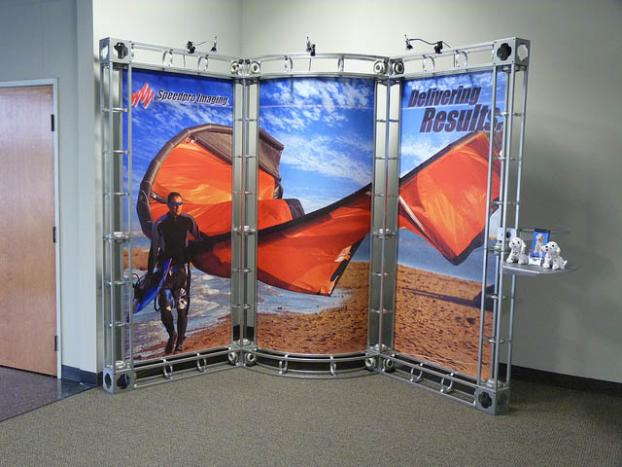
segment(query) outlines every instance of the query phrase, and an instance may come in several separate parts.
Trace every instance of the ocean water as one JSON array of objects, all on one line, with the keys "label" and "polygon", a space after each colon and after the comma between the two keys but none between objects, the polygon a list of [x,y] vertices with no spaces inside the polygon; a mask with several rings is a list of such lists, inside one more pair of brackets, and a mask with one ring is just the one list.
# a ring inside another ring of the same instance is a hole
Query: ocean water
[{"label": "ocean water", "polygon": [[[473,250],[469,256],[459,265],[454,265],[443,257],[439,252],[422,238],[405,229],[401,229],[399,233],[398,262],[402,265],[427,271],[473,281],[481,281],[482,275],[484,247],[482,246]],[[493,277],[492,271],[493,262],[490,260],[488,277]]]},{"label": "ocean water", "polygon": [[[230,316],[230,280],[206,274],[192,267],[191,271],[192,279],[190,290],[190,305],[188,313],[188,322],[187,335],[210,327],[218,323],[220,319]],[[153,302],[140,312],[134,315],[135,329],[134,339],[135,345],[135,351],[139,352],[146,348],[153,346],[169,338],[160,319],[160,313],[156,311]],[[175,310],[173,314],[175,323],[177,319]],[[141,270],[136,273],[145,274]]]},{"label": "ocean water", "polygon": [[311,314],[320,312],[326,309],[341,306],[350,295],[350,293],[347,289],[336,287],[331,296],[322,296],[293,292],[281,289],[259,282],[258,292],[259,298],[256,310],[260,313],[277,313],[288,312],[304,314]]}]

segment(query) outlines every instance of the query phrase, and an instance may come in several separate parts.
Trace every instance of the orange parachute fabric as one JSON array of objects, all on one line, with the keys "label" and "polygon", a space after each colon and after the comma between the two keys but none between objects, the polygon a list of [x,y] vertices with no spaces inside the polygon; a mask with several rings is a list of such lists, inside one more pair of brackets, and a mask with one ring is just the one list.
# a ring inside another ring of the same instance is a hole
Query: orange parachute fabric
[{"label": "orange parachute fabric", "polygon": [[[330,295],[357,248],[370,229],[370,185],[335,203],[286,223],[260,231],[258,235],[258,279],[265,283],[296,292]],[[260,218],[264,215],[261,204],[259,210]]]},{"label": "orange parachute fabric", "polygon": [[[299,201],[281,199],[279,164],[283,146],[265,132],[260,130],[258,190],[258,279],[265,283],[291,291],[323,295],[330,295],[359,245],[370,230],[371,184],[344,198],[319,210],[305,215]],[[166,197],[172,191],[180,192],[184,200],[184,211],[193,216],[203,236],[192,259],[194,266],[206,273],[223,277],[231,277],[231,204],[232,178],[231,155],[231,128],[215,125],[203,125],[184,130],[165,145],[152,162],[141,184],[137,208],[143,232],[150,238],[152,223],[167,212]],[[423,237],[453,263],[459,265],[483,240],[488,162],[488,137],[483,131],[461,138],[400,179],[399,225]],[[499,179],[497,166],[493,172],[493,193],[498,193]]]},{"label": "orange parachute fabric", "polygon": [[[205,248],[193,257],[193,265],[207,273],[230,278],[231,260],[230,236],[232,219],[232,127],[208,124],[185,129],[164,145],[149,166],[140,186],[137,209],[143,233],[150,238],[153,222],[167,212],[166,199],[170,192],[179,192],[184,200],[184,212],[193,216],[201,233],[206,237]],[[302,210],[298,201],[278,199],[282,192],[278,169],[283,146],[262,130],[259,139],[260,152],[258,178],[259,185],[258,198],[264,214],[257,224],[260,229],[286,222],[301,214]]]},{"label": "orange parachute fabric", "polygon": [[[399,226],[407,229],[423,237],[453,264],[460,264],[474,248],[482,244],[487,202],[486,198],[487,192],[489,138],[485,132],[478,132],[466,136],[453,143],[404,176],[401,181],[398,200]],[[499,185],[499,169],[497,161],[493,166],[492,181],[492,200],[498,199]]]}]

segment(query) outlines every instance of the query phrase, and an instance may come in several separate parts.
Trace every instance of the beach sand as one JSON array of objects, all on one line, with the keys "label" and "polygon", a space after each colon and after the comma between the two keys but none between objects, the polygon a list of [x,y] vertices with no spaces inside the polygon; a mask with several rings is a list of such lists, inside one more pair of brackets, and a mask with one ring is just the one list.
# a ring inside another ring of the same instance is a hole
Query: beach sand
[{"label": "beach sand", "polygon": [[[397,351],[470,376],[475,376],[477,371],[480,313],[479,305],[475,298],[481,291],[481,282],[465,280],[399,265],[398,270],[398,285],[396,305],[394,346]],[[490,348],[486,345],[483,373],[486,378],[489,371],[489,360]],[[486,313],[485,335],[490,336],[492,327],[490,313]]]},{"label": "beach sand", "polygon": [[[184,349],[183,353],[200,351],[216,347],[230,346],[231,341],[231,321],[230,317],[220,318],[215,325],[187,334],[184,344]],[[164,351],[166,344],[166,339],[159,343],[135,353],[134,358],[138,360],[157,358],[164,356]],[[137,270],[146,271],[148,264],[148,256],[149,250],[142,248],[132,248],[132,267]],[[123,250],[123,264],[126,269],[128,265],[128,250]]]},{"label": "beach sand", "polygon": [[[394,348],[398,351],[472,377],[476,375],[479,332],[479,305],[475,297],[482,291],[478,281],[469,281],[399,265],[395,325]],[[303,314],[285,310],[281,313],[258,313],[257,318],[257,343],[260,348],[292,353],[333,354],[365,351],[367,341],[368,277],[369,264],[365,262],[352,262],[347,268],[338,285],[349,293],[342,306],[327,309],[317,313]],[[184,347],[186,351],[195,351],[231,344],[230,317],[219,321],[216,325],[194,332],[188,336]],[[146,270],[148,249],[132,249],[133,268]],[[152,358],[162,356],[166,341],[140,352],[135,358]],[[486,345],[484,355],[484,377],[488,376],[490,347]],[[491,335],[491,325],[490,313],[486,313],[485,335]],[[123,259],[127,265],[127,252]]]},{"label": "beach sand", "polygon": [[[137,270],[146,271],[148,266],[148,261],[149,249],[139,248],[132,248],[132,268]],[[128,267],[128,250],[124,249],[122,253],[123,263],[124,270]]]},{"label": "beach sand", "polygon": [[[230,345],[231,341],[231,321],[230,316],[219,320],[217,324],[194,332],[187,335],[183,346],[184,350],[180,353],[196,352],[217,347],[226,347]],[[164,357],[164,351],[166,344],[166,340],[134,354],[135,360],[141,360]]]},{"label": "beach sand", "polygon": [[340,307],[330,308],[315,314],[302,314],[285,311],[277,314],[269,313],[260,313],[257,317],[257,343],[260,348],[296,353],[329,354],[360,352],[365,350],[367,343],[368,276],[369,262],[353,262],[349,264],[339,282],[338,287],[347,289],[349,296]]}]

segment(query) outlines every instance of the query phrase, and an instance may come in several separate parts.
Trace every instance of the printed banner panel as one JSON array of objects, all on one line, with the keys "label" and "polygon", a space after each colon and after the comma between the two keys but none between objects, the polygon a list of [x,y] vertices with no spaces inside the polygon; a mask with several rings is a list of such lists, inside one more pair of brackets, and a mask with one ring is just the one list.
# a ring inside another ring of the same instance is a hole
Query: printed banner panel
[{"label": "printed banner panel", "polygon": [[131,184],[135,209],[132,213],[133,238],[131,243],[132,271],[135,277],[133,354],[135,359],[147,359],[228,345],[231,340],[230,299],[231,226],[233,86],[230,81],[155,71],[132,69],[132,125],[133,177]]},{"label": "printed banner panel", "polygon": [[257,345],[262,348],[301,354],[333,354],[362,351],[366,348],[367,326],[370,213],[370,192],[372,179],[374,119],[374,80],[363,79],[322,78],[290,78],[262,81],[260,88],[260,114],[258,273]]},{"label": "printed banner panel", "polygon": [[[468,376],[475,376],[477,371],[484,248],[484,235],[486,216],[491,215],[491,225],[495,224],[499,214],[495,207],[487,213],[486,198],[492,94],[492,72],[478,72],[449,76],[405,81],[402,94],[401,163],[400,177],[398,266],[394,345],[397,351]],[[505,74],[499,74],[497,85],[497,112],[502,112],[506,86]],[[499,164],[495,161],[492,173],[492,191],[494,200],[499,197]],[[498,156],[502,135],[502,120],[497,116],[493,152]],[[492,304],[487,301],[483,335],[491,336]],[[489,350],[485,347],[484,375],[489,371]],[[494,271],[489,269],[487,287],[494,287]],[[490,231],[496,235],[496,226]]]}]

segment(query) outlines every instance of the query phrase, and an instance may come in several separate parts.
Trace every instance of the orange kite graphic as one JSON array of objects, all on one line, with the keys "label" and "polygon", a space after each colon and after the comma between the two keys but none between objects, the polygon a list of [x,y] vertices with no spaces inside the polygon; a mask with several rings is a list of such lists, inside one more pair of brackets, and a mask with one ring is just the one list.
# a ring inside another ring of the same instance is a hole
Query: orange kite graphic
[{"label": "orange kite graphic", "polygon": [[[324,208],[305,214],[298,199],[282,199],[283,191],[280,183],[279,166],[283,145],[261,129],[259,137],[257,264],[258,279],[267,284],[291,291],[321,295],[330,295],[362,240],[370,232],[371,210],[371,184]],[[232,127],[208,124],[185,129],[165,144],[152,161],[141,183],[137,206],[138,215],[144,234],[150,238],[153,222],[167,212],[166,199],[169,192],[179,192],[185,201],[184,211],[193,216],[203,237],[193,248],[192,265],[211,276],[231,277],[232,151]],[[485,132],[476,132],[460,138],[402,177],[399,192],[399,226],[421,236],[453,264],[459,264],[476,248],[482,244],[486,215],[489,138]],[[499,190],[499,166],[495,162],[492,183],[493,199],[497,199]]]}]

